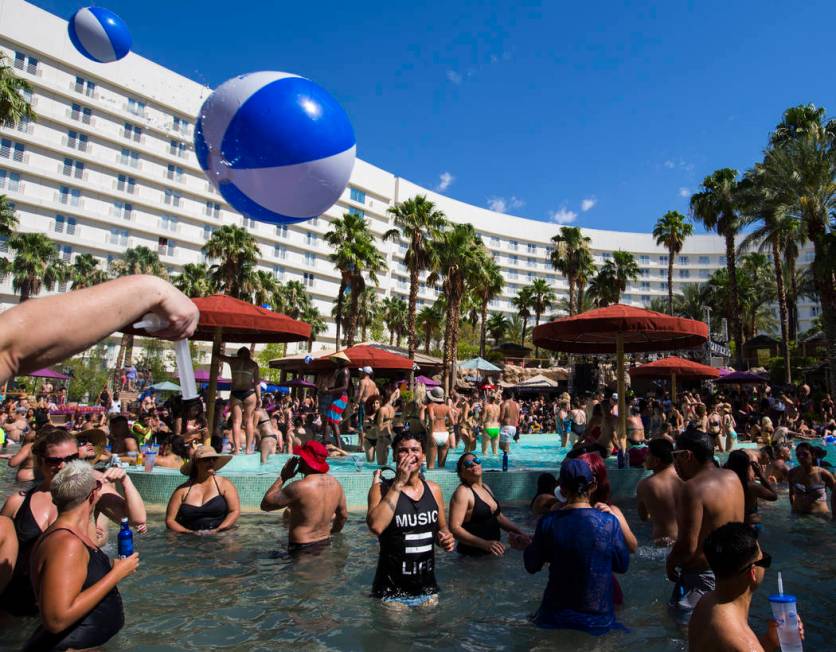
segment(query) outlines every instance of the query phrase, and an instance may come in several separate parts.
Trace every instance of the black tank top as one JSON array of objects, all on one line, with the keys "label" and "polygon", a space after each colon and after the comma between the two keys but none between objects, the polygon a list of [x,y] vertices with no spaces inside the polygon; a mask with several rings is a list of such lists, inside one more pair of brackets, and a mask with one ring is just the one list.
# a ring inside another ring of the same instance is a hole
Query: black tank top
[{"label": "black tank top", "polygon": [[[438,593],[434,570],[435,565],[434,550],[435,537],[439,529],[439,507],[428,484],[422,478],[423,494],[418,501],[413,500],[403,492],[400,493],[392,521],[379,537],[380,550],[377,568],[373,584],[372,595],[378,598],[402,596],[418,596]],[[381,492],[385,495],[392,481],[382,481]]]},{"label": "black tank top", "polygon": [[195,531],[216,529],[228,515],[228,505],[218,486],[217,479],[212,476],[219,494],[200,506],[186,504],[185,501],[192,487],[190,484],[177,513],[175,519],[177,523],[190,530]]},{"label": "black tank top", "polygon": [[32,548],[42,532],[31,511],[31,497],[38,490],[37,486],[26,492],[25,496],[13,520],[18,542],[18,553],[13,575],[0,598],[0,608],[15,616],[32,616],[38,613],[36,599],[32,586],[30,575],[30,560]]},{"label": "black tank top", "polygon": [[[490,541],[499,541],[501,537],[501,529],[497,518],[502,511],[498,500],[496,509],[493,513],[486,502],[482,500],[472,487],[470,488],[475,498],[470,520],[462,524],[463,529],[474,536]],[[456,552],[471,556],[478,556],[490,554],[480,548],[462,543],[458,543]]]},{"label": "black tank top", "polygon": [[[24,652],[55,650],[82,649],[101,646],[121,630],[124,624],[124,613],[121,599],[118,589],[114,587],[86,616],[61,632],[52,634],[40,625],[23,648]],[[103,578],[112,569],[109,557],[97,547],[90,547],[82,540],[89,553],[86,577],[81,590],[86,590]],[[73,531],[65,528],[56,528],[44,536],[41,541],[56,531],[65,530],[76,536]]]}]

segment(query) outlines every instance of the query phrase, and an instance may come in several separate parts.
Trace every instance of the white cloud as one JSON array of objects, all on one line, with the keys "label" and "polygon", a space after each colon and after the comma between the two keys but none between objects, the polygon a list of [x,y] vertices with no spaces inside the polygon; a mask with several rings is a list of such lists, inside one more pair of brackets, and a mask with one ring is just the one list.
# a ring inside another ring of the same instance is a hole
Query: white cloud
[{"label": "white cloud", "polygon": [[454,182],[455,178],[449,171],[445,171],[440,174],[439,178],[439,182],[436,188],[439,191],[444,191]]},{"label": "white cloud", "polygon": [[678,191],[678,193],[680,197],[687,198],[691,196],[691,192],[689,188],[685,187],[680,187]]},{"label": "white cloud", "polygon": [[507,211],[521,208],[525,205],[524,201],[514,196],[509,198],[493,196],[488,198],[487,203],[490,210],[501,213],[506,213]]},{"label": "white cloud", "polygon": [[549,211],[549,217],[552,222],[559,224],[569,224],[574,222],[577,218],[578,214],[574,211],[570,210],[564,206],[556,211]]},{"label": "white cloud", "polygon": [[447,80],[456,85],[461,85],[463,78],[461,74],[453,70],[447,70],[446,75]]},{"label": "white cloud", "polygon": [[676,163],[674,161],[670,160],[666,160],[663,165],[668,169],[672,169],[676,167]]},{"label": "white cloud", "polygon": [[581,202],[581,211],[586,212],[592,209],[597,203],[597,198],[593,196],[593,197],[584,198]]}]

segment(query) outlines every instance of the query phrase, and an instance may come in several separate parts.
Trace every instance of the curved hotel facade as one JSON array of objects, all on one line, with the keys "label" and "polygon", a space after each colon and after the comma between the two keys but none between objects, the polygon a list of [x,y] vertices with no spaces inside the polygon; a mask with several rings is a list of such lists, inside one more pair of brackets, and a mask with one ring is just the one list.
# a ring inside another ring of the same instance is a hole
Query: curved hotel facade
[{"label": "curved hotel facade", "polygon": [[[39,120],[13,128],[0,128],[0,190],[15,206],[22,230],[46,233],[58,244],[62,257],[69,262],[79,253],[91,253],[106,264],[130,247],[142,245],[155,249],[170,272],[176,273],[184,264],[204,262],[201,248],[214,229],[223,224],[241,224],[257,238],[261,252],[259,267],[274,273],[281,280],[301,280],[330,324],[318,341],[333,344],[335,327],[329,316],[339,282],[323,238],[332,219],[347,211],[365,215],[378,238],[392,226],[386,210],[396,202],[425,193],[452,221],[472,223],[502,268],[507,287],[489,309],[512,313],[511,298],[534,278],[545,278],[561,296],[567,293],[567,281],[548,264],[549,239],[559,230],[558,225],[505,215],[448,198],[359,159],[341,200],[321,217],[297,225],[278,226],[252,221],[233,211],[211,187],[198,165],[192,149],[194,118],[210,89],[132,53],[122,60],[105,66],[88,61],[75,51],[67,37],[67,21],[20,0],[0,0],[0,51],[32,88],[32,103]],[[642,276],[628,287],[622,301],[641,306],[666,293],[667,255],[650,234],[586,229],[598,265],[619,248],[635,254]],[[716,268],[725,265],[723,240],[713,235],[699,235],[688,238],[675,266],[674,292],[683,284],[704,282]],[[408,274],[403,262],[404,244],[379,241],[379,248],[387,258],[388,270],[380,279],[380,295],[408,295]],[[9,278],[0,285],[0,301],[5,307],[16,302]],[[817,312],[817,305],[800,305],[801,330],[806,329]],[[419,303],[433,303],[438,291],[421,284]],[[0,255],[10,255],[5,242],[0,241]],[[804,252],[800,263],[810,262],[812,254]]]}]

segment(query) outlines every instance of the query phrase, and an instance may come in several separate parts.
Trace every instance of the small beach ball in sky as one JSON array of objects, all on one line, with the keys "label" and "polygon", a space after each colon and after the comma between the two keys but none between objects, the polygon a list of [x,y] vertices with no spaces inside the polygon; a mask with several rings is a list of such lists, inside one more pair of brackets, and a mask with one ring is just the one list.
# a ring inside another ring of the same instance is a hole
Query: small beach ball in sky
[{"label": "small beach ball in sky", "polygon": [[201,108],[195,128],[195,151],[199,163],[209,179],[229,204],[249,218],[275,224],[295,223],[318,217],[335,203],[347,186],[355,162],[356,142],[353,128],[347,114],[333,96],[313,81],[290,73],[266,71],[242,75],[226,81],[209,96]]},{"label": "small beach ball in sky", "polygon": [[75,48],[85,57],[99,63],[109,63],[121,59],[129,53],[132,43],[132,37],[125,22],[120,17],[110,10],[99,7],[85,7],[77,11],[70,20],[68,26],[69,37]]}]

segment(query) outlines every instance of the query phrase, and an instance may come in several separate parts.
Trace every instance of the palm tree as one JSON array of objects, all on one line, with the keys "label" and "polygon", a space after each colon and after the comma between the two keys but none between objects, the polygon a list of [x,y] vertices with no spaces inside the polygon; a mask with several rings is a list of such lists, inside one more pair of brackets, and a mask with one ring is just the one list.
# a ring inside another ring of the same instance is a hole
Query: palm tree
[{"label": "palm tree", "polygon": [[0,238],[9,238],[11,236],[18,225],[18,219],[10,203],[5,195],[0,195]]},{"label": "palm tree", "polygon": [[26,98],[31,92],[31,87],[28,82],[17,77],[14,73],[12,68],[6,64],[6,58],[0,54],[0,125],[9,125],[13,127],[23,120],[33,120],[37,117]]},{"label": "palm tree", "polygon": [[381,305],[375,288],[366,288],[360,295],[358,306],[358,327],[361,333],[360,338],[361,341],[367,341],[368,330],[374,332],[375,328],[379,328],[381,321],[380,317],[381,309]]},{"label": "palm tree", "polygon": [[628,283],[636,280],[640,274],[640,270],[633,254],[622,250],[613,251],[611,262],[614,267],[614,276],[616,284],[615,303],[619,303],[621,294],[625,292]]},{"label": "palm tree", "polygon": [[499,266],[488,254],[484,259],[477,271],[478,278],[473,289],[473,294],[478,301],[480,324],[480,335],[479,354],[481,358],[485,356],[488,304],[499,295],[504,287],[504,280]]},{"label": "palm tree", "polygon": [[408,243],[404,256],[404,262],[409,271],[410,282],[407,321],[408,352],[410,359],[414,359],[414,354],[417,348],[416,325],[416,309],[420,272],[430,269],[431,257],[430,252],[431,244],[449,225],[443,212],[439,210],[422,194],[399,203],[387,210],[392,217],[394,228],[384,233],[383,240],[398,239]]},{"label": "palm tree", "polygon": [[327,325],[319,310],[309,301],[302,311],[300,319],[311,326],[311,334],[308,340],[308,352],[312,351],[313,344],[318,335],[319,335],[327,329]]},{"label": "palm tree", "polygon": [[665,247],[668,252],[668,313],[673,315],[673,272],[674,258],[679,254],[683,247],[685,239],[693,234],[693,225],[685,221],[686,217],[677,211],[668,211],[655,224],[653,234],[657,245]]},{"label": "palm tree", "polygon": [[72,287],[74,290],[86,288],[102,283],[108,280],[108,275],[107,271],[99,267],[99,259],[88,253],[84,253],[76,256],[69,273],[72,283]]},{"label": "palm tree", "polygon": [[520,345],[524,347],[526,337],[528,321],[531,315],[531,305],[532,301],[529,286],[520,288],[515,296],[511,299],[511,303],[517,311],[517,316],[521,318],[522,324],[520,339]]},{"label": "palm tree", "polygon": [[431,341],[440,339],[442,326],[444,321],[444,307],[437,302],[431,305],[423,307],[418,313],[416,317],[416,327],[423,333],[425,355],[430,355],[431,347]]},{"label": "palm tree", "polygon": [[224,225],[214,231],[201,250],[210,259],[219,261],[211,266],[210,273],[214,286],[222,293],[241,299],[252,293],[255,286],[254,277],[255,268],[260,252],[255,238],[244,228],[234,225]]},{"label": "palm tree", "polygon": [[[535,326],[539,325],[541,316],[556,303],[556,294],[544,279],[538,278],[533,281],[528,287],[531,300],[531,307],[535,316]],[[539,357],[539,347],[535,347],[535,357]]]},{"label": "palm tree", "polygon": [[742,322],[740,318],[739,295],[735,243],[735,238],[741,228],[739,209],[741,194],[737,179],[738,173],[736,169],[724,168],[716,171],[703,179],[702,190],[691,197],[690,206],[693,217],[701,221],[707,230],[714,230],[725,239],[726,251],[726,262],[730,287],[726,307],[726,316],[732,326],[733,339],[735,343],[735,355],[738,367],[741,359],[743,339]]},{"label": "palm tree", "polygon": [[433,286],[438,280],[442,280],[442,288],[447,300],[444,342],[444,356],[443,385],[448,393],[453,383],[453,366],[457,358],[461,305],[466,290],[478,281],[478,272],[488,254],[473,225],[469,224],[456,224],[439,234],[430,247],[431,272],[426,281]]},{"label": "palm tree", "polygon": [[621,295],[617,292],[616,267],[611,259],[606,261],[591,279],[589,283],[587,293],[595,307],[605,307],[613,303],[617,303]]},{"label": "palm tree", "polygon": [[183,266],[181,273],[175,276],[172,281],[175,286],[188,297],[192,298],[209,296],[215,292],[208,265],[204,263],[188,263]]},{"label": "palm tree", "polygon": [[301,319],[301,315],[308,309],[311,304],[310,297],[303,283],[297,280],[292,280],[278,287],[273,297],[272,303],[275,307],[275,310],[279,311],[294,319]]},{"label": "palm tree", "polygon": [[7,272],[11,274],[14,292],[19,292],[21,303],[38,294],[43,290],[51,291],[57,284],[67,279],[69,273],[66,265],[61,259],[55,243],[46,235],[39,233],[15,233],[9,238],[8,245],[15,253]]},{"label": "palm tree", "polygon": [[704,317],[704,307],[706,304],[704,298],[704,293],[705,285],[698,283],[686,283],[682,285],[679,293],[674,296],[673,313],[678,316],[701,321]]},{"label": "palm tree", "polygon": [[400,297],[392,295],[384,298],[381,304],[381,315],[386,328],[389,333],[389,345],[394,345],[396,337],[403,327],[399,322],[402,318],[404,314],[404,307],[407,303]]},{"label": "palm tree", "polygon": [[491,314],[491,315],[487,322],[487,330],[494,342],[495,347],[499,346],[501,340],[510,327],[509,320],[501,313],[497,312]]},{"label": "palm tree", "polygon": [[[345,326],[345,342],[347,346],[353,346],[354,342],[359,302],[359,297],[366,287],[364,272],[372,282],[378,283],[377,274],[386,269],[385,257],[378,251],[367,221],[363,216],[346,212],[342,217],[331,223],[331,229],[325,236],[325,241],[335,250],[328,256],[342,276],[337,301],[337,327],[338,347],[341,321]],[[346,315],[344,308],[344,296],[349,293],[349,308]]]},{"label": "palm tree", "polygon": [[590,269],[593,265],[593,261],[589,246],[591,239],[582,235],[581,229],[577,227],[563,226],[560,233],[552,237],[554,248],[550,257],[553,268],[563,273],[567,280],[569,287],[569,300],[568,311],[571,316],[577,313],[578,297],[591,274]]},{"label": "palm tree", "polygon": [[[111,266],[111,272],[116,276],[123,276],[141,274],[146,274],[167,278],[167,272],[159,257],[158,253],[144,246],[138,246],[126,250],[122,258],[113,262]],[[134,335],[123,334],[116,363],[116,369],[130,366],[132,362]]]}]

